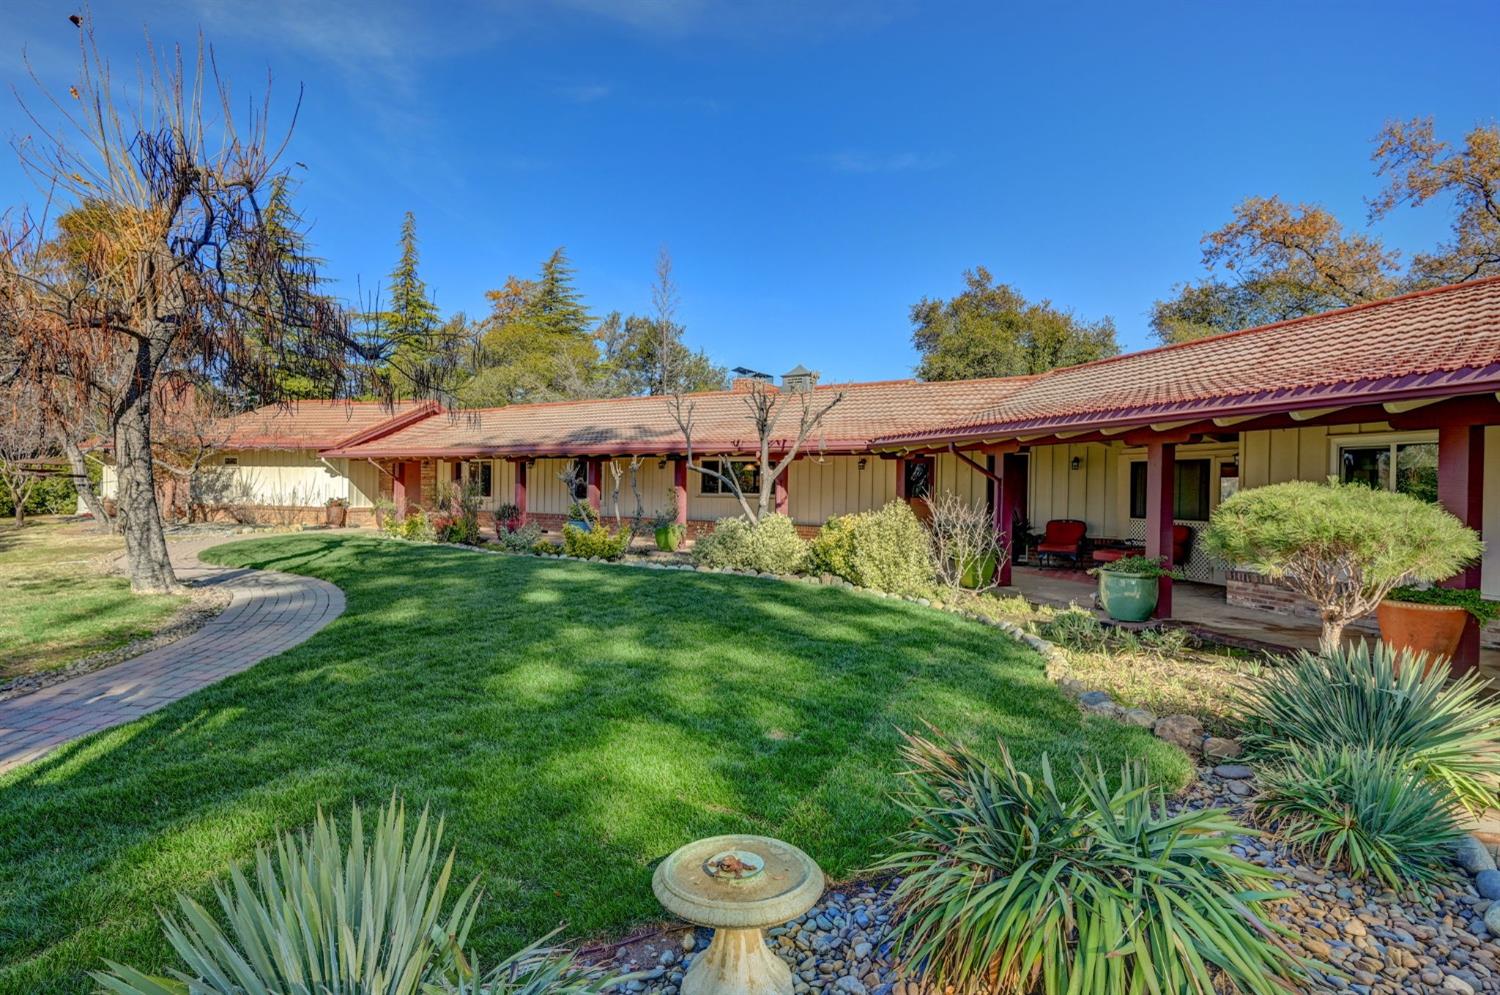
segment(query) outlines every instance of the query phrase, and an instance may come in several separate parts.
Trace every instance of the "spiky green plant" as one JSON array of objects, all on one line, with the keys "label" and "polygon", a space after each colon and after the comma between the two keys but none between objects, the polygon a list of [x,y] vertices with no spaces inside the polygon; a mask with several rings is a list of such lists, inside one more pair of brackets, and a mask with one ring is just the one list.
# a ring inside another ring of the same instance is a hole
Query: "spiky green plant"
[{"label": "spiky green plant", "polygon": [[1261,771],[1261,792],[1255,803],[1258,814],[1276,825],[1278,833],[1295,848],[1323,862],[1325,867],[1338,867],[1359,878],[1370,874],[1392,889],[1445,876],[1447,860],[1459,838],[1458,809],[1445,788],[1426,780],[1399,757],[1383,751],[1345,747],[1305,749],[1293,746],[1283,763]]},{"label": "spiky green plant", "polygon": [[1045,756],[1037,780],[1018,770],[1003,742],[997,769],[960,745],[942,745],[917,736],[907,736],[902,755],[911,766],[900,802],[915,820],[877,869],[902,875],[895,897],[905,912],[895,930],[900,955],[908,964],[925,964],[926,978],[936,990],[950,984],[963,993],[982,989],[1053,994],[1084,992],[1212,993],[1217,981],[1257,995],[1287,992],[1300,965],[1258,914],[1258,902],[1279,895],[1263,889],[1266,872],[1230,852],[1234,836],[1246,832],[1218,809],[1168,813],[1162,792],[1147,785],[1141,765],[1127,764],[1115,789],[1100,770],[1082,772],[1083,790],[1074,798],[1060,795]]},{"label": "spiky green plant", "polygon": [[604,987],[634,979],[634,974],[606,980],[600,972],[580,966],[569,951],[544,946],[550,935],[503,960],[486,973],[476,961],[462,961],[454,977],[423,986],[423,995],[594,995]]},{"label": "spiky green plant", "polygon": [[1294,747],[1349,747],[1389,753],[1426,778],[1447,788],[1468,810],[1478,813],[1495,803],[1495,783],[1500,777],[1500,700],[1482,696],[1489,683],[1470,673],[1453,679],[1448,662],[1440,659],[1424,670],[1425,660],[1395,653],[1383,643],[1360,643],[1330,655],[1300,654],[1290,665],[1275,669],[1241,701],[1248,729],[1242,739],[1254,754],[1270,759],[1284,756]]},{"label": "spiky green plant", "polygon": [[461,952],[475,914],[478,882],[471,882],[445,910],[454,854],[438,865],[443,824],[432,825],[425,809],[407,842],[405,806],[395,799],[379,813],[368,848],[360,808],[354,806],[347,849],[335,824],[319,812],[311,832],[281,834],[273,848],[261,847],[256,853],[253,882],[239,866],[231,867],[229,884],[215,884],[219,918],[186,895],[179,895],[180,917],[164,916],[166,936],[186,968],[170,970],[171,977],[153,976],[113,962],[94,978],[106,992],[129,995],[412,995],[461,972]]}]

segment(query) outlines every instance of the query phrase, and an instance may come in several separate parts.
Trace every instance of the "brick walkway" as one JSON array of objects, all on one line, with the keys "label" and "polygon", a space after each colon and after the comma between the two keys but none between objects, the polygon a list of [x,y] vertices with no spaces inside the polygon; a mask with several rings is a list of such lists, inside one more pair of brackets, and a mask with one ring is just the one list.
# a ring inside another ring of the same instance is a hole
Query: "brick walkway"
[{"label": "brick walkway", "polygon": [[78,737],[134,720],[306,640],[344,611],[344,593],[328,582],[279,572],[224,568],[200,562],[198,552],[229,540],[216,538],[170,543],[169,550],[178,575],[183,580],[223,586],[232,593],[229,605],[201,629],[173,643],[105,669],[24,696],[0,702],[0,772],[25,764]]}]

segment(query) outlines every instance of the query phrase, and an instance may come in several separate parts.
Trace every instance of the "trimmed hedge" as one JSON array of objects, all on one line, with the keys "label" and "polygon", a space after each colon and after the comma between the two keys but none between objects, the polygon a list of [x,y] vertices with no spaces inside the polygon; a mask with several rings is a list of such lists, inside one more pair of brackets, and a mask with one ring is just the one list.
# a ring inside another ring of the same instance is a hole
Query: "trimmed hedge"
[{"label": "trimmed hedge", "polygon": [[814,572],[834,574],[860,586],[905,596],[929,595],[936,581],[936,571],[929,534],[905,501],[893,501],[876,511],[829,519],[812,542],[812,559]]},{"label": "trimmed hedge", "polygon": [[804,571],[808,561],[808,544],[800,537],[791,519],[783,515],[770,515],[753,525],[742,518],[720,519],[713,531],[696,542],[692,554],[695,564],[721,569],[751,570],[759,573],[790,574]]}]

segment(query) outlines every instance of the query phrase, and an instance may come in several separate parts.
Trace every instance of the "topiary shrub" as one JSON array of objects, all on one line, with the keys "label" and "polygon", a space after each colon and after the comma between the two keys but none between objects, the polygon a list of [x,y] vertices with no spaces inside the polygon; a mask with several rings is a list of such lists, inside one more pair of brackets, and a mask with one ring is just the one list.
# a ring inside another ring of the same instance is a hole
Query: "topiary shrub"
[{"label": "topiary shrub", "polygon": [[1500,776],[1500,701],[1485,695],[1488,683],[1471,673],[1453,679],[1447,661],[1438,660],[1429,668],[1381,643],[1362,643],[1330,655],[1300,654],[1289,666],[1274,668],[1241,703],[1247,727],[1241,739],[1254,754],[1271,759],[1287,757],[1295,750],[1321,747],[1360,749],[1390,754],[1429,782],[1435,782],[1477,815],[1496,801],[1492,785]]},{"label": "topiary shrub", "polygon": [[785,515],[768,515],[754,525],[741,518],[721,519],[713,531],[696,542],[692,554],[694,562],[699,565],[719,569],[749,570],[761,573],[790,574],[801,572],[808,562],[808,544],[797,532],[793,521]]},{"label": "topiary shrub", "polygon": [[1292,745],[1283,763],[1260,771],[1261,792],[1255,803],[1258,816],[1274,824],[1278,834],[1297,850],[1358,877],[1370,875],[1392,889],[1448,876],[1447,864],[1460,835],[1455,804],[1445,788],[1425,780],[1399,753],[1361,748],[1320,746],[1308,749]]},{"label": "topiary shrub", "polygon": [[878,510],[828,520],[814,540],[814,570],[832,573],[860,586],[905,596],[930,595],[937,577],[930,535],[905,501],[893,501]]},{"label": "topiary shrub", "polygon": [[160,978],[107,960],[108,971],[93,975],[104,991],[121,995],[244,995],[255,992],[378,992],[384,995],[429,995],[442,992],[530,992],[534,995],[581,995],[599,990],[597,976],[577,971],[570,956],[532,946],[512,956],[481,978],[464,946],[477,909],[477,881],[470,883],[450,905],[445,900],[454,862],[452,853],[439,865],[442,826],[432,827],[425,811],[407,840],[404,806],[394,800],[379,815],[368,848],[359,808],[354,807],[348,847],[343,846],[337,827],[319,813],[311,834],[282,834],[274,848],[258,849],[252,878],[232,866],[229,884],[215,884],[219,915],[214,915],[186,895],[177,896],[182,918],[165,917],[166,937],[185,967]]},{"label": "topiary shrub", "polygon": [[1481,554],[1480,536],[1442,508],[1411,496],[1356,484],[1298,482],[1256,487],[1233,495],[1216,509],[1202,538],[1208,552],[1221,560],[1277,578],[1317,605],[1322,622],[1322,645],[1327,650],[1337,649],[1344,625],[1372,612],[1391,589],[1407,581],[1437,582],[1452,576]]},{"label": "topiary shrub", "polygon": [[1297,963],[1259,913],[1260,900],[1277,896],[1265,891],[1266,870],[1233,855],[1235,835],[1244,831],[1219,808],[1169,814],[1163,794],[1146,783],[1140,763],[1125,765],[1118,788],[1111,789],[1102,771],[1081,771],[1082,793],[1065,799],[1058,791],[1044,755],[1039,781],[1019,771],[1002,742],[998,770],[964,748],[907,736],[902,753],[910,772],[899,803],[913,818],[913,827],[893,840],[897,852],[877,868],[902,877],[894,896],[903,911],[893,931],[902,961],[925,964],[924,988],[965,992],[1138,992],[1203,993],[1228,990],[1268,995],[1296,989]]},{"label": "topiary shrub", "polygon": [[624,529],[614,533],[597,524],[587,531],[571,524],[564,525],[562,552],[566,555],[585,558],[597,558],[607,560],[617,560],[624,555],[632,538],[631,533]]}]

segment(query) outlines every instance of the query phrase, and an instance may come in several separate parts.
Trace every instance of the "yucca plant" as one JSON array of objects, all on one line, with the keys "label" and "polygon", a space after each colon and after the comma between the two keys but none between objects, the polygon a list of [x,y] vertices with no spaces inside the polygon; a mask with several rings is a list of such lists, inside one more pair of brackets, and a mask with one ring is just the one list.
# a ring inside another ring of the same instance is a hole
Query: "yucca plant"
[{"label": "yucca plant", "polygon": [[487,972],[481,969],[478,962],[460,958],[460,968],[452,978],[424,986],[422,995],[594,995],[604,987],[633,979],[638,975],[629,975],[605,980],[600,972],[580,966],[570,952],[543,945],[550,936],[512,955]]},{"label": "yucca plant", "polygon": [[996,768],[965,748],[907,735],[902,755],[911,766],[899,802],[914,821],[876,870],[902,875],[895,897],[904,912],[895,930],[900,956],[909,964],[922,966],[935,990],[951,984],[959,991],[1185,993],[1200,995],[1226,990],[1269,995],[1293,990],[1300,964],[1258,914],[1258,902],[1281,896],[1263,888],[1266,871],[1233,855],[1229,846],[1243,830],[1218,809],[1168,813],[1162,792],[1149,786],[1140,763],[1126,764],[1114,789],[1100,770],[1080,772],[1084,790],[1067,798],[1059,792],[1045,755],[1038,780],[1018,770],[1003,742]]},{"label": "yucca plant", "polygon": [[1441,785],[1471,812],[1482,812],[1496,801],[1495,783],[1500,777],[1500,700],[1482,697],[1488,683],[1471,673],[1454,679],[1447,661],[1441,659],[1424,669],[1425,659],[1395,653],[1385,643],[1360,643],[1330,655],[1301,654],[1288,666],[1271,670],[1265,680],[1241,702],[1248,726],[1242,741],[1261,757],[1277,759],[1296,747],[1348,747],[1387,753],[1429,780]]},{"label": "yucca plant", "polygon": [[1289,749],[1284,763],[1261,771],[1261,792],[1255,803],[1258,814],[1276,825],[1278,833],[1293,847],[1321,861],[1325,867],[1339,867],[1357,877],[1371,875],[1392,889],[1447,876],[1446,864],[1459,837],[1458,808],[1445,788],[1426,780],[1400,758],[1382,750],[1325,747]]},{"label": "yucca plant", "polygon": [[179,895],[180,917],[164,916],[166,936],[186,967],[161,978],[113,962],[94,976],[104,992],[128,995],[420,995],[468,984],[465,992],[530,994],[571,990],[557,982],[573,978],[568,961],[535,947],[520,952],[482,981],[462,953],[476,910],[479,886],[473,881],[450,904],[446,902],[454,861],[452,853],[438,866],[443,823],[432,824],[425,809],[407,840],[405,807],[395,799],[379,813],[368,847],[360,808],[354,806],[347,848],[336,825],[319,812],[311,832],[281,834],[273,848],[261,847],[256,854],[253,881],[237,866],[231,868],[229,883],[215,885],[219,918],[186,895]]}]

